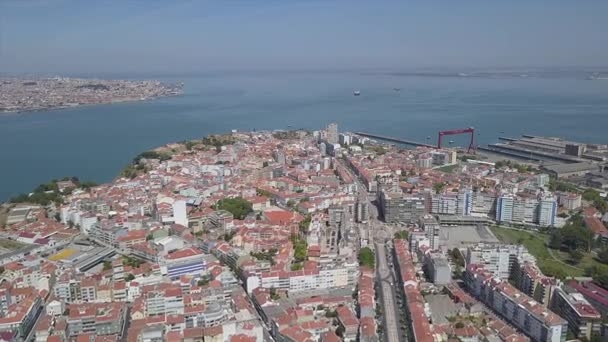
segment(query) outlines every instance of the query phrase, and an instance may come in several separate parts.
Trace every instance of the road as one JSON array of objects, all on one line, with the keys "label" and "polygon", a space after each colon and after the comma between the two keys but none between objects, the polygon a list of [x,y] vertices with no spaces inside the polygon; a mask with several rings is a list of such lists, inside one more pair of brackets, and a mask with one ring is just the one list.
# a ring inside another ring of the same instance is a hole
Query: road
[{"label": "road", "polygon": [[399,335],[400,330],[398,326],[399,318],[399,312],[395,309],[397,306],[395,299],[393,284],[393,276],[387,264],[386,249],[383,243],[376,242],[377,275],[377,278],[380,284],[381,296],[383,304],[383,315],[385,323],[384,328],[386,342],[397,342],[400,340]]},{"label": "road", "polygon": [[378,209],[374,203],[375,195],[369,193],[363,183],[342,160],[337,160],[351,175],[357,184],[357,196],[358,200],[367,204],[369,211],[369,218],[366,223],[374,244],[369,246],[375,248],[376,262],[376,281],[380,292],[379,296],[382,302],[382,318],[376,317],[384,320],[384,334],[383,339],[388,342],[400,342],[400,334],[406,334],[403,324],[399,327],[401,313],[394,284],[398,283],[395,278],[395,274],[388,264],[386,241],[392,238],[395,228],[379,220],[379,214]]}]

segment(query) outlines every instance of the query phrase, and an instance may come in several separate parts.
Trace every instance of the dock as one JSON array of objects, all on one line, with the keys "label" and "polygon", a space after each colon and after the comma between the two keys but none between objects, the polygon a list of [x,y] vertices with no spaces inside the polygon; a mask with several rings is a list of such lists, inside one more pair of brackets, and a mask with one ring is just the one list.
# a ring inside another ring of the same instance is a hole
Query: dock
[{"label": "dock", "polygon": [[424,147],[435,148],[436,148],[436,146],[409,140],[402,139],[391,137],[373,134],[362,132],[355,132],[355,134],[365,137],[382,140],[390,142],[398,143],[407,145]]}]

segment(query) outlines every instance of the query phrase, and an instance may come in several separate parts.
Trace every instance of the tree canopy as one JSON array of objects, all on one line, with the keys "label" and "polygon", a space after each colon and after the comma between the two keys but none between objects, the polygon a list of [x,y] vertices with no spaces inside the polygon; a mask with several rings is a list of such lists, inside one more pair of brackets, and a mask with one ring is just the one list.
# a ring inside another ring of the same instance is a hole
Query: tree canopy
[{"label": "tree canopy", "polygon": [[38,185],[30,194],[21,194],[10,199],[10,203],[32,203],[46,206],[53,203],[60,204],[63,202],[63,195],[68,195],[72,192],[74,188],[66,188],[62,194],[59,190],[58,181],[71,181],[75,187],[80,187],[87,189],[97,185],[93,182],[82,182],[76,177],[64,177],[60,180],[54,179],[50,182]]},{"label": "tree canopy", "polygon": [[299,228],[300,232],[305,233],[307,233],[308,232],[311,221],[311,215],[309,214],[305,216],[304,220],[299,223]]},{"label": "tree canopy", "polygon": [[530,169],[528,166],[517,163],[510,160],[503,160],[501,161],[497,161],[495,164],[495,168],[499,169],[506,166],[512,168],[516,169],[519,173],[524,173],[530,171]]},{"label": "tree canopy", "polygon": [[607,211],[608,209],[608,204],[604,198],[602,198],[600,194],[596,190],[590,189],[586,189],[583,193],[582,195],[583,199],[587,201],[592,202],[594,207],[603,213]]},{"label": "tree canopy", "polygon": [[294,258],[296,262],[302,262],[306,260],[307,259],[307,255],[308,247],[306,241],[300,238],[296,235],[295,234],[291,236],[291,240],[294,247]]},{"label": "tree canopy", "polygon": [[408,231],[404,230],[397,232],[394,234],[394,238],[398,239],[402,239],[407,240],[409,236],[409,235]]},{"label": "tree canopy", "polygon": [[240,197],[234,198],[226,198],[221,200],[216,203],[216,209],[221,210],[225,210],[231,213],[236,219],[243,220],[247,215],[253,211],[252,204],[248,201]]},{"label": "tree canopy", "polygon": [[359,252],[358,258],[361,266],[366,266],[372,268],[376,267],[375,266],[375,255],[373,251],[369,248],[367,247],[363,247]]}]

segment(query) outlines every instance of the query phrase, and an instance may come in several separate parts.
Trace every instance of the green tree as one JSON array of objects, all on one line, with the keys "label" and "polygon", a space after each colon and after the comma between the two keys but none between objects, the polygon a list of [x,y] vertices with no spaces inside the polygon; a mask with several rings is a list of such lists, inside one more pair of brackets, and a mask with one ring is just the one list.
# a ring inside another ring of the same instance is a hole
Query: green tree
[{"label": "green tree", "polygon": [[209,284],[211,280],[209,276],[203,276],[197,281],[197,285],[202,287],[207,285]]},{"label": "green tree", "polygon": [[138,164],[141,160],[142,159],[157,159],[161,161],[163,161],[171,159],[171,157],[168,153],[155,151],[151,150],[153,151],[146,151],[141,153],[133,159],[133,164]]},{"label": "green tree", "polygon": [[560,229],[560,233],[563,245],[567,247],[569,251],[570,250],[582,249],[590,252],[593,242],[594,235],[590,230],[585,228],[575,220],[574,222],[570,222]]},{"label": "green tree", "polygon": [[338,316],[337,312],[334,310],[326,309],[325,316],[327,318],[334,318]]},{"label": "green tree", "polygon": [[270,291],[270,296],[272,300],[279,300],[281,297],[277,292],[275,288],[273,287],[271,287],[269,293]]},{"label": "green tree", "polygon": [[450,255],[455,264],[461,267],[463,267],[465,266],[465,262],[463,257],[462,254],[458,248],[455,248],[450,251]]},{"label": "green tree", "polygon": [[247,215],[253,211],[252,204],[248,201],[240,197],[234,198],[226,198],[219,201],[215,204],[216,209],[225,210],[229,212],[233,215],[235,219],[243,220]]},{"label": "green tree", "polygon": [[370,248],[366,247],[363,247],[359,252],[358,258],[361,266],[365,266],[367,267],[374,268],[375,264],[375,257],[374,253]]},{"label": "green tree", "polygon": [[571,250],[569,251],[570,259],[573,263],[579,263],[583,257],[584,256],[582,252],[580,250],[576,249],[575,250]]},{"label": "green tree", "polygon": [[304,234],[305,234],[308,232],[311,221],[312,218],[310,214],[307,214],[304,219],[299,224],[299,231]]},{"label": "green tree", "polygon": [[433,184],[433,188],[435,192],[436,193],[438,194],[442,192],[445,187],[446,184],[444,182],[441,182]]},{"label": "green tree", "polygon": [[407,240],[409,237],[409,232],[405,230],[401,230],[401,231],[395,233],[394,236],[395,239],[402,239]]},{"label": "green tree", "polygon": [[106,271],[112,269],[112,262],[109,260],[105,260],[103,263],[103,271]]},{"label": "green tree", "polygon": [[127,281],[128,282],[133,280],[134,278],[135,280],[135,276],[133,274],[129,273],[125,276],[125,281]]},{"label": "green tree", "polygon": [[597,255],[599,261],[605,264],[608,264],[608,248],[605,248],[601,250]]},{"label": "green tree", "polygon": [[608,207],[608,203],[601,196],[596,190],[590,189],[586,189],[583,193],[582,195],[583,199],[587,201],[592,202],[594,207],[599,211],[603,213],[607,211]]},{"label": "green tree", "polygon": [[296,262],[302,262],[306,260],[307,258],[307,244],[305,240],[301,239],[294,235],[292,235],[292,242],[294,246],[294,258]]},{"label": "green tree", "polygon": [[222,236],[224,240],[224,241],[228,242],[231,241],[234,236],[235,236],[236,232],[232,231],[227,233]]}]

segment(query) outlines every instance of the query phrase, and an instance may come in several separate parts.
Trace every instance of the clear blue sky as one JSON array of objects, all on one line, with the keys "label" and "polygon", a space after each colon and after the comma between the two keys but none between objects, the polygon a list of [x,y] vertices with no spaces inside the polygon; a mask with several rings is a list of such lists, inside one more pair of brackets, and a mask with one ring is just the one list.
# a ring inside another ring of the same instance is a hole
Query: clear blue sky
[{"label": "clear blue sky", "polygon": [[0,71],[7,72],[187,72],[220,69],[261,69],[368,68],[404,69],[428,67],[601,66],[608,64],[608,1],[604,0],[446,0],[394,1],[372,0],[223,0],[212,1],[144,0],[135,1],[121,0],[0,0]]}]

